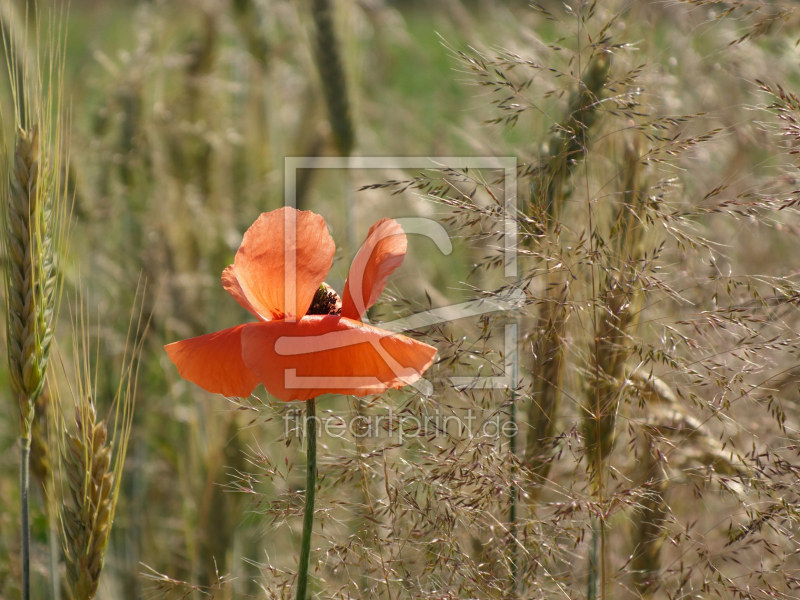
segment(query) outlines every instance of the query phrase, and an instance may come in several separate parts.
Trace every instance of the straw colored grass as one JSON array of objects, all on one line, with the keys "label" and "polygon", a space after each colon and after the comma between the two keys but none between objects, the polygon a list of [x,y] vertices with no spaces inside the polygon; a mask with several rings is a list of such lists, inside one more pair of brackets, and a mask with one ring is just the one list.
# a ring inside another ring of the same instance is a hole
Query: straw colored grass
[{"label": "straw colored grass", "polygon": [[55,393],[54,412],[61,431],[58,438],[60,485],[51,499],[54,511],[60,515],[60,533],[68,583],[74,600],[91,600],[97,594],[120,490],[121,477],[131,431],[142,337],[147,328],[139,314],[136,329],[132,318],[126,342],[118,388],[110,406],[109,417],[98,417],[96,380],[92,376],[93,371],[85,309],[82,303],[78,303],[78,313],[72,322],[75,335],[73,356],[78,357],[70,386],[74,411],[74,428],[66,427],[63,403],[59,394]]},{"label": "straw colored grass", "polygon": [[114,473],[111,469],[111,446],[107,443],[108,431],[106,421],[98,420],[93,403],[88,398],[76,414],[76,431],[66,435],[67,444],[64,455],[64,468],[68,483],[70,502],[65,505],[62,516],[65,535],[64,553],[68,579],[75,600],[89,600],[96,595],[109,537],[114,500],[112,493],[115,480]]}]

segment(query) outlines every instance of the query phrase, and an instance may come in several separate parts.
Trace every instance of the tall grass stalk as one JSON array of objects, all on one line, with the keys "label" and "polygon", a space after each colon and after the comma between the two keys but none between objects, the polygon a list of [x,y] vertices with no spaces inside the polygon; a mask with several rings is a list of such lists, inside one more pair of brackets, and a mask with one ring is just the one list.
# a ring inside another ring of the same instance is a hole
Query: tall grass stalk
[{"label": "tall grass stalk", "polygon": [[249,52],[262,68],[266,68],[270,50],[270,42],[263,30],[262,18],[258,6],[254,0],[232,0],[231,5],[232,13],[236,23],[246,40]]},{"label": "tall grass stalk", "polygon": [[[509,488],[509,524],[511,572],[511,587],[512,595],[516,596],[519,590],[519,564],[517,514],[519,493],[516,479],[518,474],[516,468],[512,466],[511,475],[511,480]],[[511,381],[510,394],[509,421],[511,425],[511,434],[509,438],[509,452],[511,456],[512,464],[516,464],[518,451],[517,444],[518,425],[517,416],[517,403],[519,396],[517,389],[519,376],[518,352],[515,346],[506,362],[511,366],[509,375]],[[520,320],[519,315],[514,321],[514,334],[511,341],[516,343],[516,335],[520,328]]]}]

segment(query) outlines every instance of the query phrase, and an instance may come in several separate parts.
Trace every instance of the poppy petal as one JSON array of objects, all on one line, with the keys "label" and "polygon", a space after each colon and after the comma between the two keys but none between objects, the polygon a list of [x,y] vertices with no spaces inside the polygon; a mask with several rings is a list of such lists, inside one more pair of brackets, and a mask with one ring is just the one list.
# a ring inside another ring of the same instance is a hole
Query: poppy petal
[{"label": "poppy petal", "polygon": [[393,220],[387,218],[379,221],[370,228],[367,238],[353,260],[343,292],[342,305],[342,316],[353,319],[360,320],[367,309],[377,301],[384,289],[389,276],[402,263],[407,250],[407,239],[400,224]]},{"label": "poppy petal", "polygon": [[290,207],[285,207],[261,215],[245,234],[235,258],[233,271],[244,295],[254,309],[265,319],[300,318],[305,315],[317,291],[331,267],[335,250],[335,246],[323,218],[319,215],[309,211],[299,211]]},{"label": "poppy petal", "polygon": [[259,314],[247,298],[244,293],[239,282],[232,264],[224,269],[221,277],[223,286],[240,305],[260,320],[267,320],[267,318]]},{"label": "poppy petal", "polygon": [[248,325],[240,325],[225,330],[180,341],[165,346],[169,358],[177,367],[181,377],[196,384],[209,392],[221,394],[228,397],[248,397],[259,383],[258,379],[245,365],[242,359],[242,330]]},{"label": "poppy petal", "polygon": [[242,355],[245,363],[264,385],[269,393],[283,401],[306,400],[327,393],[334,393],[361,396],[383,392],[389,388],[399,388],[417,381],[434,360],[436,349],[424,343],[350,319],[333,315],[309,315],[296,322],[272,321],[249,324],[242,334]]}]

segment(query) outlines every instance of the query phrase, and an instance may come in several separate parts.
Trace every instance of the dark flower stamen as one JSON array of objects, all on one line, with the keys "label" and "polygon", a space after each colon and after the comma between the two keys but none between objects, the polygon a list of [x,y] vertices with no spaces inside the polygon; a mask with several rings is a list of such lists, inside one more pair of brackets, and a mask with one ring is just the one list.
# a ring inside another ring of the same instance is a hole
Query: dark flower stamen
[{"label": "dark flower stamen", "polygon": [[338,294],[328,285],[323,283],[317,291],[309,309],[306,314],[311,315],[340,315],[342,308],[341,300]]}]

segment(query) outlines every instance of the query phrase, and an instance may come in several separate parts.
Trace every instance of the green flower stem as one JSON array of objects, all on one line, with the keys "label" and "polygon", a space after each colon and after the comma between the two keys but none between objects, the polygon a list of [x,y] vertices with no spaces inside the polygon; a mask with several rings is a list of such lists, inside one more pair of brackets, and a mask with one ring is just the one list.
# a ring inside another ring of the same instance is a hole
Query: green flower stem
[{"label": "green flower stem", "polygon": [[[511,568],[511,586],[512,596],[516,596],[518,588],[518,570],[517,533],[517,501],[518,497],[517,490],[514,480],[515,473],[512,467],[512,478],[509,490],[509,521]],[[516,399],[512,388],[512,397],[509,420],[514,426],[514,431],[516,431],[517,421]],[[509,438],[510,450],[511,455],[516,457],[516,435],[514,434]]]},{"label": "green flower stem", "polygon": [[313,527],[317,471],[316,462],[316,411],[315,398],[306,401],[307,470],[307,474],[303,528],[299,564],[298,569],[297,600],[306,600],[312,531]]},{"label": "green flower stem", "polygon": [[21,552],[22,574],[22,596],[23,600],[30,600],[30,534],[29,511],[29,493],[30,481],[29,472],[31,441],[31,437],[20,437],[21,447],[20,485],[21,511]]}]

